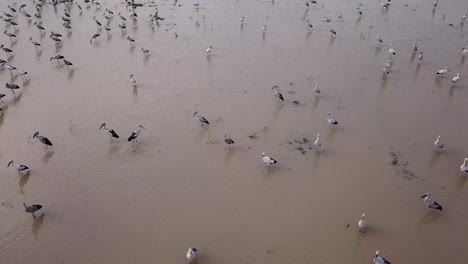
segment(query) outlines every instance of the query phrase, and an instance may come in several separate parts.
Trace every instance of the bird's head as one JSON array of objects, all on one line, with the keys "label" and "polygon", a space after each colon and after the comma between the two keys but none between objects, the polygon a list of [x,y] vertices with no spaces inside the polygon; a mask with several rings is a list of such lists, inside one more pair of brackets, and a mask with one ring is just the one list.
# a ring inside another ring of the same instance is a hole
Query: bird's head
[{"label": "bird's head", "polygon": [[447,67],[444,68],[448,71],[449,71],[451,70]]},{"label": "bird's head", "polygon": [[265,156],[265,152],[262,152],[262,156]]},{"label": "bird's head", "polygon": [[425,194],[420,197],[421,199],[424,198],[429,197],[432,195],[428,193]]},{"label": "bird's head", "polygon": [[317,136],[318,139],[320,137],[320,133],[318,133]]},{"label": "bird's head", "polygon": [[331,114],[331,112],[328,112],[329,117]]},{"label": "bird's head", "polygon": [[101,124],[103,125],[100,126],[100,130],[101,129],[106,127],[106,123],[105,122]]},{"label": "bird's head", "polygon": [[275,85],[271,88],[273,89],[277,89],[278,87],[278,85]]},{"label": "bird's head", "polygon": [[195,111],[193,115],[194,118],[198,113],[198,111]]},{"label": "bird's head", "polygon": [[33,136],[33,138],[37,137],[39,134],[39,132],[35,132]]},{"label": "bird's head", "polygon": [[32,37],[31,38],[30,36],[29,41],[32,41]]},{"label": "bird's head", "polygon": [[13,164],[13,160],[10,160],[7,166],[8,167]]},{"label": "bird's head", "polygon": [[130,78],[133,78],[134,76],[134,74],[132,74],[131,73]]},{"label": "bird's head", "polygon": [[361,219],[364,219],[365,217],[365,213],[362,213]]},{"label": "bird's head", "polygon": [[146,128],[141,125],[139,125],[139,128],[145,129]]},{"label": "bird's head", "polygon": [[36,23],[35,21],[33,25],[37,25],[37,21]]}]

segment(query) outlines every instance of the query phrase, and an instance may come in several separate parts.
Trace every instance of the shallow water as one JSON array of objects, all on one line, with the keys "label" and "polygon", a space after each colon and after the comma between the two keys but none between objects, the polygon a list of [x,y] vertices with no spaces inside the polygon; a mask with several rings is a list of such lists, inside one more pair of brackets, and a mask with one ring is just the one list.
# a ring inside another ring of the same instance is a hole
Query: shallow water
[{"label": "shallow water", "polygon": [[[158,1],[159,15],[166,18],[152,30],[147,19],[156,7],[137,8],[138,22],[131,22],[128,9],[119,1],[106,0],[100,11],[79,1],[84,9],[81,16],[76,5],[71,8],[73,33],[67,35],[61,25],[64,6],[43,5],[42,18],[46,33],[41,39],[39,30],[22,15],[18,16],[17,42],[13,43],[3,34],[0,41],[15,51],[8,63],[29,72],[30,83],[24,84],[19,76],[12,80],[22,87],[14,98],[10,90],[0,89],[6,96],[0,103],[0,167],[0,263],[182,263],[188,246],[198,247],[201,263],[371,263],[376,250],[393,263],[454,263],[467,258],[468,184],[459,174],[459,166],[468,152],[467,102],[468,98],[467,63],[461,58],[461,47],[468,45],[467,30],[459,22],[468,6],[466,0],[441,1],[434,12],[431,3],[421,0],[395,1],[386,12],[376,1],[362,1],[362,18],[357,13],[358,1],[321,1],[307,9],[303,1],[179,1],[176,7],[172,1]],[[105,23],[102,13],[106,7],[127,16],[127,32],[122,34],[117,15],[110,23],[111,35],[103,30],[94,45],[88,42],[97,29],[93,16]],[[444,207],[444,211],[427,213],[420,196],[429,191]],[[384,81],[382,71],[390,41],[397,52],[390,75]],[[14,170],[5,166],[10,159],[30,167],[32,172],[20,178]],[[22,210],[22,201],[44,205],[36,220]],[[55,145],[47,152],[32,136],[36,130],[47,136]],[[364,211],[371,227],[365,235],[357,232],[356,223]],[[99,126],[105,122],[122,137],[111,143]],[[55,54],[63,55],[74,64],[71,71],[62,64],[48,61]],[[133,147],[126,139],[141,123],[145,128]],[[262,151],[278,160],[278,165],[268,169],[261,162]],[[443,153],[435,153],[432,144],[439,133],[447,147]],[[317,133],[321,133],[323,149],[319,155],[310,149]],[[421,65],[411,53],[414,40],[425,54]],[[204,128],[191,116],[196,109],[212,123]],[[52,30],[64,35],[62,46],[56,46],[48,36]],[[275,100],[271,86],[278,84],[285,98],[284,104]],[[337,129],[330,129],[326,120],[329,110],[339,122]],[[435,72],[447,65],[451,70],[447,78],[435,79]],[[0,73],[1,86],[12,79],[8,71],[3,69]],[[228,150],[223,142],[225,132],[236,144]],[[24,2],[30,14],[35,14],[31,1],[19,0],[16,9]],[[131,88],[127,77],[133,73],[138,83],[136,90]],[[450,80],[458,71],[463,75],[453,88]],[[323,92],[318,98],[312,93],[316,81]],[[28,41],[29,37],[43,44],[37,51]],[[380,49],[375,41],[380,32],[384,42]],[[141,51],[142,46],[151,51],[146,60]],[[129,45],[127,35],[137,40],[134,48]],[[337,38],[330,38],[330,27],[338,31]],[[212,44],[213,53],[207,57],[205,49]],[[1,1],[2,10],[13,1]],[[306,26],[307,19],[315,26],[312,31]],[[336,19],[342,11],[343,21]]]}]

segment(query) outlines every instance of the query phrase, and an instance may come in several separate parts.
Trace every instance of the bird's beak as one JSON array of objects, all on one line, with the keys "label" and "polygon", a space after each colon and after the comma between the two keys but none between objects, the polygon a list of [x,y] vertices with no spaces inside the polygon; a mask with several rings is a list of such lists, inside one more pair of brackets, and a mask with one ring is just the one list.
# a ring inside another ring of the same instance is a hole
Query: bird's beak
[{"label": "bird's beak", "polygon": [[427,194],[424,195],[419,198],[423,198],[427,197]]},{"label": "bird's beak", "polygon": [[141,125],[140,126],[141,128],[146,129],[146,128]]}]

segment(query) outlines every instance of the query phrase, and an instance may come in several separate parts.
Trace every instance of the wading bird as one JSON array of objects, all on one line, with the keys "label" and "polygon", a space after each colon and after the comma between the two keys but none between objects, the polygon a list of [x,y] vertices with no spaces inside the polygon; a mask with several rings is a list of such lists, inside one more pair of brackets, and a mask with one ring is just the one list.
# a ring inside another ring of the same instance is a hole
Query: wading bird
[{"label": "wading bird", "polygon": [[431,198],[431,194],[427,193],[419,198],[424,199],[424,202],[428,209],[428,213],[430,209],[433,209],[442,211],[443,209],[441,205],[436,202],[436,201]]},{"label": "wading bird", "polygon": [[265,152],[263,152],[262,155],[262,162],[264,162],[268,167],[273,164],[276,164],[277,162],[276,160],[268,156],[265,156]]},{"label": "wading bird", "polygon": [[98,37],[101,35],[98,33],[97,33],[93,35],[90,40],[90,43]]},{"label": "wading bird", "polygon": [[444,67],[444,68],[436,72],[438,73],[436,73],[438,76],[442,76],[443,77],[446,73],[450,71],[451,70],[447,67]]},{"label": "wading bird", "polygon": [[21,87],[13,83],[6,83],[5,86],[5,88],[10,89],[14,95],[15,95],[15,94],[14,90],[17,89],[18,89]]},{"label": "wading bird", "polygon": [[276,96],[279,100],[284,101],[284,98],[282,94],[279,90],[279,86],[278,85],[274,85],[272,88],[274,91],[275,98]]},{"label": "wading bird", "polygon": [[442,150],[444,148],[444,144],[441,141],[441,136],[439,135],[434,143],[435,148],[438,150]]},{"label": "wading bird", "polygon": [[337,125],[338,123],[335,118],[334,119],[331,115],[331,112],[328,112],[328,115],[327,120],[330,125]]},{"label": "wading bird", "polygon": [[107,137],[108,135],[111,141],[112,141],[113,138],[119,138],[119,135],[111,128],[106,127],[106,123],[103,123],[100,127],[100,129],[104,129],[107,135]]},{"label": "wading bird", "polygon": [[35,204],[28,206],[23,202],[23,205],[26,213],[31,213],[33,215],[34,219],[35,217],[34,213],[41,209],[43,206],[39,204]]},{"label": "wading bird", "polygon": [[377,250],[374,258],[374,264],[392,264],[389,261],[384,258],[380,256],[379,255],[379,250]]},{"label": "wading bird", "polygon": [[198,256],[198,250],[195,248],[189,247],[187,253],[186,252],[186,257],[189,261],[189,263],[192,263],[196,261]]},{"label": "wading bird", "polygon": [[456,76],[452,78],[452,83],[455,84],[457,83],[460,77],[460,73],[456,73],[458,74]]},{"label": "wading bird", "polygon": [[204,124],[208,125],[210,124],[208,120],[205,117],[198,114],[198,111],[195,111],[193,115],[193,117],[195,117],[200,121],[201,125],[202,127],[203,125]]},{"label": "wading bird", "polygon": [[365,214],[363,213],[359,221],[358,220],[358,225],[359,231],[363,232],[367,232],[366,231],[368,227],[368,223],[365,219]]},{"label": "wading bird", "polygon": [[130,84],[134,87],[132,88],[136,88],[137,84],[137,83],[135,79],[133,74],[131,74],[129,78],[130,82]]},{"label": "wading bird", "polygon": [[137,142],[137,138],[140,134],[141,133],[141,129],[146,129],[141,125],[139,125],[138,129],[134,130],[131,134],[128,139],[129,142],[133,140],[135,140],[135,142]]},{"label": "wading bird", "polygon": [[390,55],[394,55],[395,57],[396,53],[396,52],[391,43],[389,49],[390,50],[388,50],[390,54]]},{"label": "wading bird", "polygon": [[316,137],[316,140],[314,142],[314,147],[315,147],[317,151],[321,149],[320,134],[318,133]]},{"label": "wading bird", "polygon": [[10,160],[7,166],[7,168],[11,165],[18,173],[21,176],[23,176],[22,172],[30,169],[29,168],[29,167],[25,165],[18,164],[14,164],[14,161],[12,160]]},{"label": "wading bird", "polygon": [[35,132],[35,135],[34,133],[33,138],[36,138],[37,137],[40,142],[44,144],[42,145],[46,148],[44,149],[48,149],[48,146],[53,146],[52,142],[46,137],[39,134],[39,132]]},{"label": "wading bird", "polygon": [[468,174],[468,158],[465,158],[464,161],[460,167],[460,171],[463,173]]},{"label": "wading bird", "polygon": [[224,141],[228,146],[229,149],[230,147],[231,146],[229,145],[234,144],[234,140],[230,138],[227,137],[226,132],[224,135]]}]

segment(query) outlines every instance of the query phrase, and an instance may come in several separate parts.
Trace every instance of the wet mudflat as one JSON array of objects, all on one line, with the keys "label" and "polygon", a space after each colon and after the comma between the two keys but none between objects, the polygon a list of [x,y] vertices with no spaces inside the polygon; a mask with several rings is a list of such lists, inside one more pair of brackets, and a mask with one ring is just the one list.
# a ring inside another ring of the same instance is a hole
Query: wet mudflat
[{"label": "wet mudflat", "polygon": [[[388,9],[373,1],[322,1],[306,6],[304,1],[177,1],[154,1],[136,9],[138,20],[132,21],[127,4],[117,0],[101,1],[102,7],[80,1],[81,14],[76,4],[69,5],[72,31],[62,28],[65,4],[44,4],[41,14],[44,34],[20,12],[15,20],[18,25],[4,27],[18,36],[12,43],[7,35],[0,36],[0,42],[14,51],[10,57],[0,50],[0,58],[21,70],[28,71],[28,81],[24,82],[18,72],[0,68],[0,93],[6,94],[0,104],[0,263],[183,263],[188,246],[199,249],[200,263],[371,263],[376,249],[392,263],[454,263],[467,258],[468,184],[458,169],[468,152],[467,132],[468,68],[460,50],[468,43],[468,30],[460,21],[468,8],[467,1],[455,0],[441,2],[434,11],[433,4],[423,0],[393,1]],[[420,196],[428,191],[444,207],[444,211],[427,213]],[[32,15],[37,13],[31,1],[0,1],[0,8],[8,13],[7,4],[19,9],[21,3],[27,3],[25,10]],[[30,167],[30,172],[21,177],[7,164],[10,159]],[[22,201],[44,205],[34,218],[24,212]],[[384,79],[382,69],[389,56],[390,42],[396,51],[390,73]],[[358,233],[356,223],[364,211],[371,227],[366,234]],[[48,137],[55,145],[47,151],[32,135],[37,131]],[[121,136],[111,142],[100,126],[104,122]],[[134,145],[126,140],[140,124],[145,126]],[[263,151],[279,163],[268,168],[261,162]],[[210,126],[202,126],[192,115],[196,110],[210,121]],[[70,68],[49,58],[61,54],[74,65]],[[446,148],[435,153],[433,143],[440,134]],[[155,13],[156,6],[163,20],[151,26],[149,15]],[[284,97],[284,103],[273,96],[272,85],[278,85]],[[63,34],[61,44],[57,44],[49,37],[51,30]],[[447,66],[451,69],[445,78],[436,78],[435,72]],[[115,12],[106,32],[105,8]],[[3,86],[7,81],[21,86],[14,94]],[[339,123],[334,129],[326,122],[329,111]],[[322,150],[317,152],[313,144],[317,133],[321,135]],[[127,18],[125,31],[120,30],[118,12]],[[236,142],[228,149],[224,142],[224,133]],[[455,86],[449,80],[459,72],[462,76]],[[128,79],[133,74],[138,86],[134,89]],[[412,46],[416,40],[420,49],[414,55]],[[41,43],[41,48],[35,48],[28,38]],[[319,97],[313,92],[316,82],[321,91]],[[93,19],[94,15],[103,25],[100,30]],[[384,42],[380,45],[376,39],[379,32]],[[100,36],[90,43],[91,36],[99,32]],[[419,51],[424,52],[424,60],[418,61]],[[205,51],[210,44],[213,48],[209,56]],[[142,53],[141,48],[150,50],[148,57]],[[132,47],[127,36],[136,40]],[[330,28],[338,33],[331,38]]]}]

